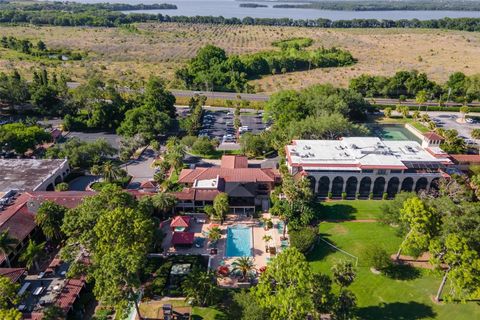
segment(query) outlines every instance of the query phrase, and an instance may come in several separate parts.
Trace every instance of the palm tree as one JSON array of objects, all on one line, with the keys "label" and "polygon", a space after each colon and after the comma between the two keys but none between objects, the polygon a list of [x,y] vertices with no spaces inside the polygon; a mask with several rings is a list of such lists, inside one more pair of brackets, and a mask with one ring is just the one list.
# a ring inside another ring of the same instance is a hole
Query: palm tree
[{"label": "palm tree", "polygon": [[266,242],[265,243],[266,251],[268,251],[268,246],[269,242],[273,239],[272,236],[268,235],[264,235],[262,239]]},{"label": "palm tree", "polygon": [[232,263],[233,269],[232,271],[240,271],[242,274],[242,281],[245,281],[247,273],[255,268],[253,261],[250,257],[240,257]]},{"label": "palm tree", "polygon": [[15,248],[18,242],[18,240],[14,238],[10,237],[8,230],[8,229],[0,233],[0,251],[5,257],[6,262],[8,267],[11,267],[10,261],[8,256]]},{"label": "palm tree", "polygon": [[174,196],[170,194],[161,192],[162,193],[158,193],[152,197],[153,204],[155,208],[163,213],[165,213],[169,211],[175,207],[177,201],[175,197],[176,196]]},{"label": "palm tree", "polygon": [[38,259],[40,259],[44,254],[44,252],[45,242],[37,244],[32,240],[30,238],[28,245],[24,251],[20,256],[19,260],[26,263],[26,267],[30,269],[33,265],[37,271],[38,269],[39,271]]},{"label": "palm tree", "polygon": [[210,229],[208,234],[208,238],[210,242],[215,243],[221,238],[221,229],[218,227],[214,227]]},{"label": "palm tree", "polygon": [[121,177],[121,172],[118,166],[114,165],[111,161],[106,161],[103,165],[101,169],[101,173],[103,177],[103,178],[106,182],[110,183],[116,180]]}]

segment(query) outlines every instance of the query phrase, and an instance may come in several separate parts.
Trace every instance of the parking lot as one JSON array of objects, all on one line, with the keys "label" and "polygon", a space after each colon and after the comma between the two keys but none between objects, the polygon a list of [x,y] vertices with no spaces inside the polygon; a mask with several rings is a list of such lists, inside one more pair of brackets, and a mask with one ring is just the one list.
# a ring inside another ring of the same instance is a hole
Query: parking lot
[{"label": "parking lot", "polygon": [[[207,136],[210,138],[216,138],[223,144],[236,144],[236,134],[234,126],[234,109],[215,110],[209,109],[205,110],[202,128],[199,133],[199,136]],[[266,129],[267,125],[262,122],[262,113],[248,112],[243,112],[240,116],[242,129],[240,131],[245,132],[260,133]]]},{"label": "parking lot", "polygon": [[[469,117],[467,114],[467,121],[470,122],[462,123],[456,121],[462,116],[458,113],[447,113],[431,112],[429,114],[432,120],[436,123],[437,127],[448,129],[455,129],[463,139],[464,138],[469,143],[471,139],[472,141],[471,132],[473,129],[480,128],[480,125],[476,119],[474,121],[475,117]],[[468,120],[470,118],[472,120]]]}]

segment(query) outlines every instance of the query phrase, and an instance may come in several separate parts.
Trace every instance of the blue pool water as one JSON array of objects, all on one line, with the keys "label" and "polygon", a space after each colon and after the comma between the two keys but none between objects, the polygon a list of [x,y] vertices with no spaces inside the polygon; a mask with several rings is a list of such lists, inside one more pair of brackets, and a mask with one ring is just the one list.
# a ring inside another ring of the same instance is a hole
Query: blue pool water
[{"label": "blue pool water", "polygon": [[237,226],[228,227],[227,231],[226,252],[225,257],[239,257],[252,256],[252,231],[251,227],[240,225],[235,225]]}]

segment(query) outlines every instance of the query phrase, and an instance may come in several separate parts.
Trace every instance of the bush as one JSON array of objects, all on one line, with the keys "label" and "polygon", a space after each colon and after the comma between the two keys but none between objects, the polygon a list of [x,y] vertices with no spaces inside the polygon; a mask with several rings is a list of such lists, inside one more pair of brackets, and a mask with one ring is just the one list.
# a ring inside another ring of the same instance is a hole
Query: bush
[{"label": "bush", "polygon": [[372,200],[374,197],[374,195],[372,191],[369,195],[369,199]]},{"label": "bush", "polygon": [[185,145],[187,147],[191,148],[196,141],[197,141],[197,137],[195,136],[186,136],[181,139],[181,143]]},{"label": "bush", "polygon": [[290,241],[291,246],[297,248],[301,252],[305,254],[307,252],[315,245],[317,238],[317,229],[313,227],[309,226],[298,229],[289,231]]},{"label": "bush", "polygon": [[195,154],[204,155],[210,155],[214,153],[215,151],[215,147],[212,141],[206,137],[201,137],[196,140],[193,144],[191,149]]},{"label": "bush", "polygon": [[388,198],[388,193],[386,192],[385,191],[382,195],[382,199],[385,200],[389,199]]},{"label": "bush", "polygon": [[347,197],[347,193],[346,192],[342,192],[341,197],[344,201]]},{"label": "bush", "polygon": [[389,267],[390,267],[392,263],[390,257],[385,249],[381,247],[376,245],[373,245],[367,248],[366,249],[364,255],[366,262],[369,266],[374,268],[377,270],[384,270]]},{"label": "bush", "polygon": [[69,186],[68,183],[64,182],[62,182],[55,186],[55,190],[58,191],[67,191],[69,190]]},{"label": "bush", "polygon": [[332,192],[328,192],[327,197],[328,199],[332,199],[333,195],[333,193]]},{"label": "bush", "polygon": [[360,198],[360,194],[358,191],[355,195],[355,199],[359,200],[358,199]]}]

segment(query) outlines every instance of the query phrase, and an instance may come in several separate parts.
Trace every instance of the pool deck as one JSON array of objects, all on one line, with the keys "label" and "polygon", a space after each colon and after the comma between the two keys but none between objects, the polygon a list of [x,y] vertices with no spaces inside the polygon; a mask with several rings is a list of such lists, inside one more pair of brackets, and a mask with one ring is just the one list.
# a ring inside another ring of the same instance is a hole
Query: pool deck
[{"label": "pool deck", "polygon": [[[262,237],[269,235],[273,238],[269,243],[269,247],[275,247],[277,255],[281,250],[281,239],[282,234],[277,227],[280,221],[278,218],[273,217],[272,221],[274,225],[273,229],[265,230],[260,223],[260,219],[251,218],[235,215],[228,215],[226,221],[221,225],[215,222],[210,222],[208,218],[203,214],[194,214],[193,216],[205,220],[205,223],[196,222],[192,219],[191,225],[188,231],[195,233],[195,237],[200,237],[205,238],[205,233],[214,226],[218,226],[222,232],[222,236],[217,245],[217,255],[211,255],[209,246],[208,239],[205,240],[203,246],[200,248],[193,246],[189,248],[174,248],[170,245],[173,232],[171,230],[169,221],[163,225],[162,229],[166,235],[162,243],[164,254],[199,255],[210,255],[210,263],[210,268],[215,270],[222,265],[230,266],[238,257],[225,258],[225,252],[227,232],[227,227],[239,224],[249,226],[253,228],[252,237],[253,242],[252,257],[257,270],[267,265],[269,259],[276,256],[266,252],[266,244]],[[235,283],[229,283],[229,279],[233,281],[235,279],[225,278],[223,285],[228,286],[235,286]],[[262,218],[271,218],[269,213],[265,213]]]}]

